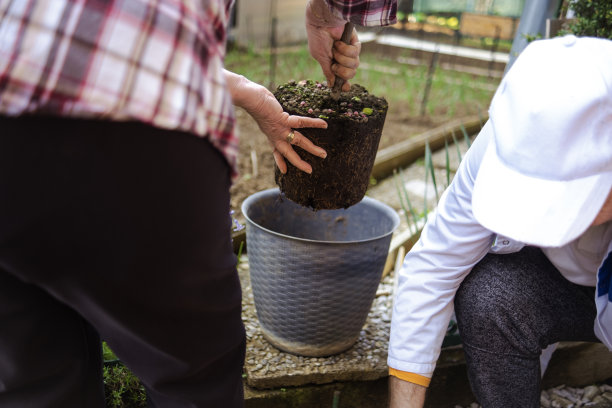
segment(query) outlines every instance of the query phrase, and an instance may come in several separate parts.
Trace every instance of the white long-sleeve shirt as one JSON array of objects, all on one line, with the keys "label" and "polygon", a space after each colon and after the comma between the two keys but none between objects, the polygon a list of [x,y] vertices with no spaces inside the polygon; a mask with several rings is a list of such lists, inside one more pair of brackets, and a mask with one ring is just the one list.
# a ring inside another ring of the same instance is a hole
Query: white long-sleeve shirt
[{"label": "white long-sleeve shirt", "polygon": [[[435,213],[426,224],[419,240],[405,258],[399,274],[398,290],[395,297],[388,357],[388,365],[393,369],[431,377],[434,370],[453,309],[453,299],[460,284],[474,266],[489,252],[506,253],[519,251],[524,246],[482,227],[473,216],[471,201],[474,182],[491,136],[491,124],[487,123],[465,156],[452,183],[442,196]],[[611,256],[608,260],[607,271],[601,264],[612,248],[612,222],[588,229],[582,236],[562,247],[541,249],[566,278],[576,284],[596,286],[598,273],[602,282],[598,286],[596,302],[598,310],[595,332],[608,348],[612,349],[612,318],[611,293],[609,289]]]}]

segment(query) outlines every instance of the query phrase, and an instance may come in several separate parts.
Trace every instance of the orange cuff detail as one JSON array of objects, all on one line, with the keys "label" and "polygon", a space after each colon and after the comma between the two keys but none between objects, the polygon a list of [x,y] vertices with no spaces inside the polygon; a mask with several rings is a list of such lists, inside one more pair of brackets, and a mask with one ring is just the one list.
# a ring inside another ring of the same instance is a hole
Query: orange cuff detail
[{"label": "orange cuff detail", "polygon": [[402,380],[426,387],[428,387],[430,383],[431,379],[427,377],[414,373],[397,370],[393,368],[389,368],[389,374],[398,378]]}]

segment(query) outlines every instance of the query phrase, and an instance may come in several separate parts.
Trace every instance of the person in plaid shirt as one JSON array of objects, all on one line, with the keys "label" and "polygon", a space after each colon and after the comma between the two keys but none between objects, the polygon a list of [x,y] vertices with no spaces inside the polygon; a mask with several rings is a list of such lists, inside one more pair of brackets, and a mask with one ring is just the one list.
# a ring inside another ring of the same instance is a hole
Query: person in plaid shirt
[{"label": "person in plaid shirt", "polygon": [[[267,89],[223,68],[226,31],[232,0],[7,0],[0,3],[0,305],[0,407],[104,407],[100,346],[102,337],[124,363],[143,381],[151,407],[242,407],[242,373],[246,339],[241,319],[241,293],[231,241],[228,189],[236,173],[237,136],[233,104],[246,108],[268,137],[279,169],[285,171],[287,162],[309,173],[312,168],[295,153],[292,144],[324,158],[325,152],[308,141],[294,128],[327,126],[322,120],[287,115]],[[364,25],[381,25],[395,22],[395,0],[358,1],[314,0],[307,6],[309,47],[331,83],[334,73],[347,80],[352,78],[358,65],[359,44],[355,34],[350,46],[337,41],[345,20]]]}]

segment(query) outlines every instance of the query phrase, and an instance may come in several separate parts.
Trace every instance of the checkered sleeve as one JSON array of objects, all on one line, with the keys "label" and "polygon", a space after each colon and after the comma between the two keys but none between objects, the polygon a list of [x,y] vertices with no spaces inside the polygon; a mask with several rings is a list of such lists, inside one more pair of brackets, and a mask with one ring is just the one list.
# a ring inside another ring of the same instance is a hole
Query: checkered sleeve
[{"label": "checkered sleeve", "polygon": [[336,16],[360,26],[384,26],[396,23],[397,4],[397,0],[326,0],[332,12]]}]

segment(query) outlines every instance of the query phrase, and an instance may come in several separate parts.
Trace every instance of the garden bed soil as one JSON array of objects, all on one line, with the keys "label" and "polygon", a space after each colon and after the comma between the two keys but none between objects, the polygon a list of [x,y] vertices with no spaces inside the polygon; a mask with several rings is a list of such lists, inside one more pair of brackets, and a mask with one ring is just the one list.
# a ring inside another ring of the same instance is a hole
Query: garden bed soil
[{"label": "garden bed soil", "polygon": [[331,90],[324,84],[309,79],[298,82],[292,81],[279,87],[274,94],[285,111],[292,115],[320,118],[326,121],[328,125],[327,129],[313,128],[303,128],[298,130],[316,145],[324,149],[328,155],[325,159],[313,156],[298,146],[293,147],[302,159],[312,166],[312,174],[305,173],[289,163],[285,175],[276,168],[275,181],[287,198],[303,206],[309,207],[314,210],[347,208],[361,201],[369,185],[369,179],[381,136],[388,107],[386,99],[372,95],[363,87],[354,83],[349,91],[340,93],[337,99],[333,98]]}]

